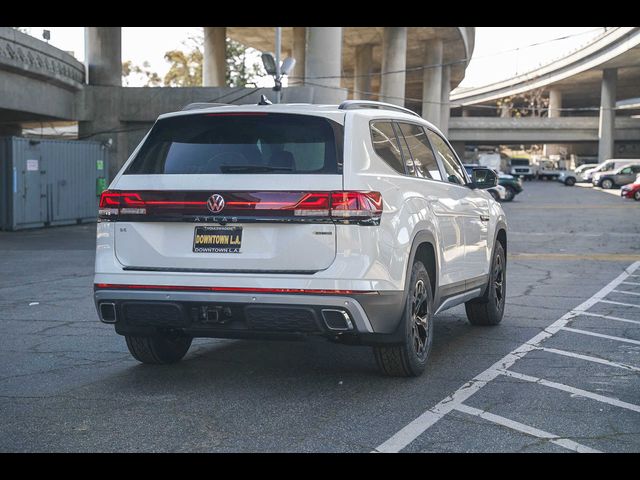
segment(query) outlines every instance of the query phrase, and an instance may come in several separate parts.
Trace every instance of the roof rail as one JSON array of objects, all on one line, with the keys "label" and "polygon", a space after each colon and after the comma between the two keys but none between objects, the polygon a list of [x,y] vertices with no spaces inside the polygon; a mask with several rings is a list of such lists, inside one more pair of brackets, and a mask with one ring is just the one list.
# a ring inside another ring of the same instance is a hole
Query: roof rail
[{"label": "roof rail", "polygon": [[188,104],[181,109],[181,111],[193,110],[200,109],[215,107],[223,106],[227,106],[230,104],[220,103],[195,102],[197,103],[192,103]]},{"label": "roof rail", "polygon": [[413,111],[403,107],[387,103],[375,101],[359,100],[346,100],[340,104],[338,108],[343,110],[358,109],[372,108],[377,109],[392,110],[410,114],[416,116],[421,117],[417,113]]}]

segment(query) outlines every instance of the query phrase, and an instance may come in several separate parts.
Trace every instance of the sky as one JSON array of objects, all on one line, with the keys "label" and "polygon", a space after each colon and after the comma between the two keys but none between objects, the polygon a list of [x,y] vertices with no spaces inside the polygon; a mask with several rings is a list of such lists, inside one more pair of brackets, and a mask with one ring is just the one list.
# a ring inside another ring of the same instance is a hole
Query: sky
[{"label": "sky", "polygon": [[[476,27],[475,47],[472,58],[460,87],[476,87],[502,80],[535,68],[562,56],[579,47],[603,32],[604,27]],[[202,27],[122,27],[122,61],[132,60],[134,64],[141,65],[145,60],[150,63],[151,69],[163,77],[170,67],[163,57],[166,51],[185,48],[184,42],[193,36],[202,35]],[[50,30],[51,38],[49,43],[63,50],[71,51],[80,61],[84,61],[84,27],[28,27],[30,34],[37,38],[42,38],[42,29]],[[257,83],[260,86],[271,86],[273,81],[269,78]],[[129,86],[142,86],[134,80]]]}]

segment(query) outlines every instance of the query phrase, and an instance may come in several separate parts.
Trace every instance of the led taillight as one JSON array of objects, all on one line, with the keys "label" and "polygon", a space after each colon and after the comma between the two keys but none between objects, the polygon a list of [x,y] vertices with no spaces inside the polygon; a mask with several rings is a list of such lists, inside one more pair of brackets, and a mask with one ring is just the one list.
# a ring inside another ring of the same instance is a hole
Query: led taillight
[{"label": "led taillight", "polygon": [[378,192],[332,192],[331,205],[331,215],[334,217],[379,217],[382,213],[383,207],[381,194]]},{"label": "led taillight", "polygon": [[294,216],[329,216],[329,201],[330,197],[328,192],[317,192],[315,193],[307,193],[294,207]]},{"label": "led taillight", "polygon": [[108,219],[113,220],[120,214],[146,214],[146,204],[138,193],[132,192],[117,192],[106,190],[101,194],[99,206],[99,219]]}]

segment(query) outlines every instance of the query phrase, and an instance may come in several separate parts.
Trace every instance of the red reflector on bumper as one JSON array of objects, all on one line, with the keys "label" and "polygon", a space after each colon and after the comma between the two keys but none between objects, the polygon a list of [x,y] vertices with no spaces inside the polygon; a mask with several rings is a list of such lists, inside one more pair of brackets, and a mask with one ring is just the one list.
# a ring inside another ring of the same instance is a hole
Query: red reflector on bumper
[{"label": "red reflector on bumper", "polygon": [[276,288],[260,288],[238,287],[222,287],[200,286],[159,285],[146,285],[114,284],[98,283],[93,285],[95,290],[103,289],[116,290],[135,290],[190,291],[219,292],[242,293],[286,293],[305,294],[328,295],[378,294],[376,291],[339,290],[317,289],[298,289]]}]

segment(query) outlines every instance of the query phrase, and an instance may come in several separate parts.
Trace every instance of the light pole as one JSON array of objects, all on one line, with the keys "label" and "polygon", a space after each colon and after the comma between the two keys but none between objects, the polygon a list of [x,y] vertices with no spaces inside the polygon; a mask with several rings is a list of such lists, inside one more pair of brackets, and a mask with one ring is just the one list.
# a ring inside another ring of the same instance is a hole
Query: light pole
[{"label": "light pole", "polygon": [[273,90],[275,93],[275,103],[280,103],[281,99],[282,77],[289,74],[294,67],[296,62],[294,58],[288,57],[282,63],[280,62],[281,54],[281,27],[276,27],[275,36],[275,59],[273,54],[269,52],[263,52],[261,58],[267,74],[274,76],[274,85]]},{"label": "light pole", "polygon": [[279,104],[281,99],[281,67],[280,63],[281,49],[281,27],[276,27],[275,32],[275,58],[276,74],[275,78],[276,84],[276,103]]}]

